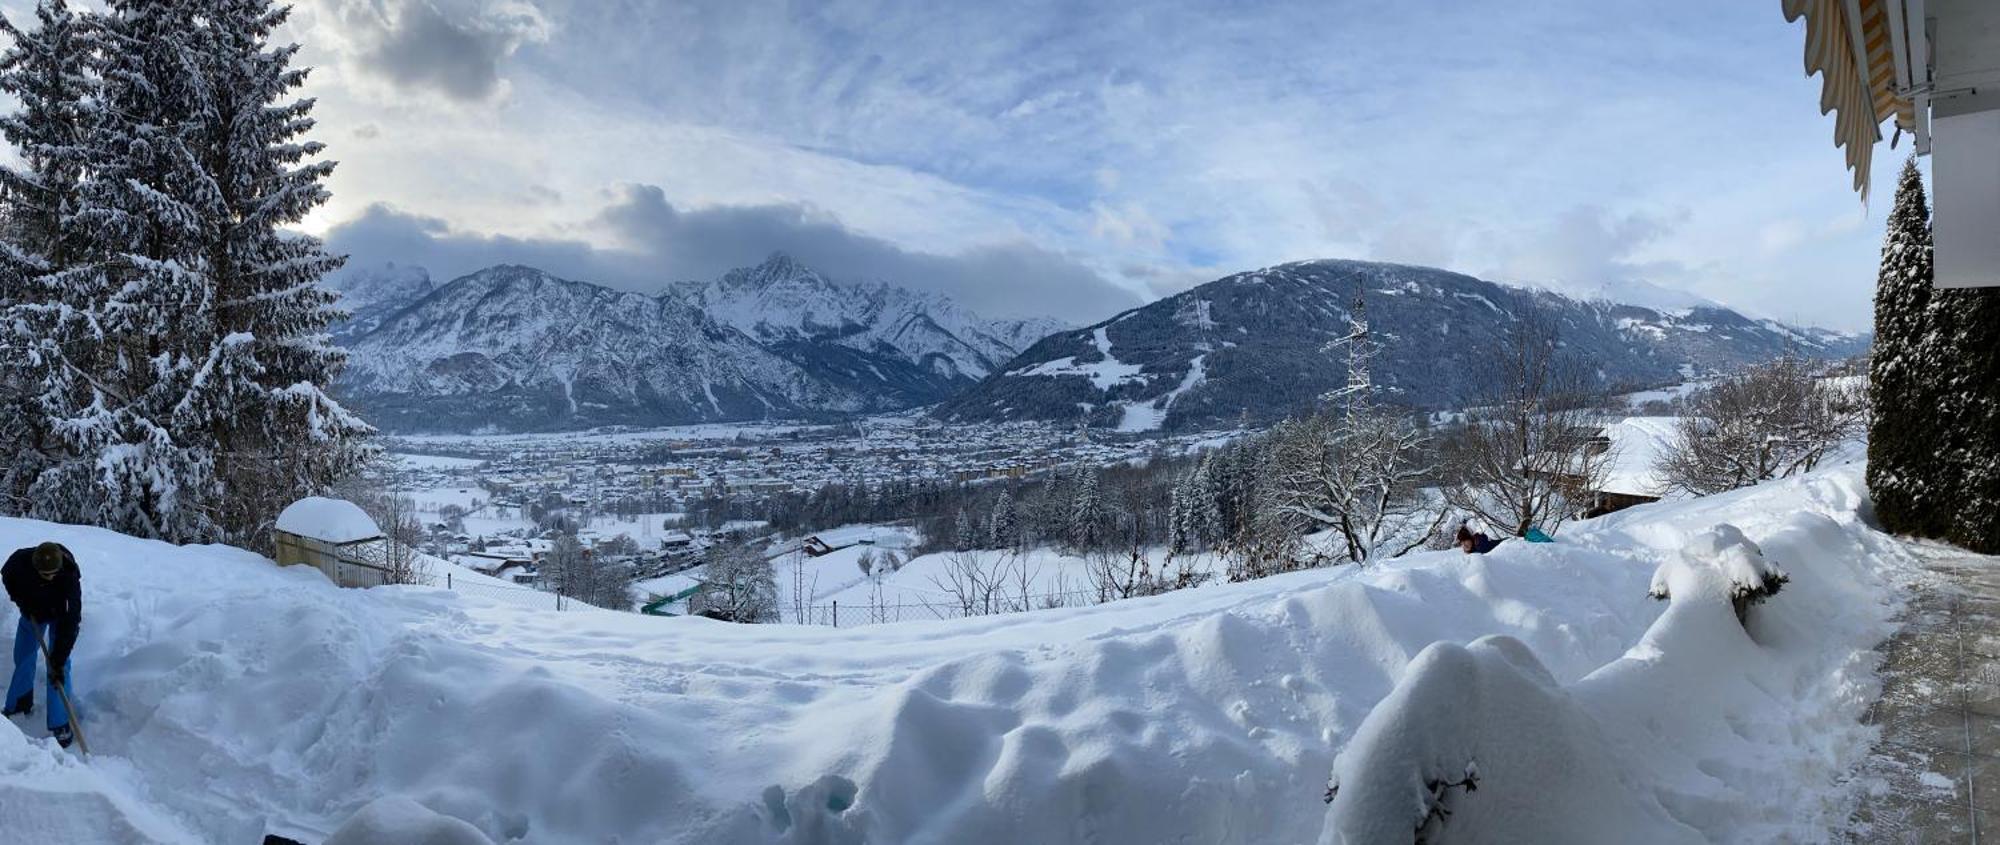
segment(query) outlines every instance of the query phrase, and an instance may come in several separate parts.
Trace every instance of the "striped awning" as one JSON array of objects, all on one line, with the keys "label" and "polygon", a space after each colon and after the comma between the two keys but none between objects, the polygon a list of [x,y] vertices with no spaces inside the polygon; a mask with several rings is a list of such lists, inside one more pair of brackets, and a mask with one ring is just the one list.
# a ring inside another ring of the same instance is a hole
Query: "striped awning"
[{"label": "striped awning", "polygon": [[1881,138],[1880,123],[1892,117],[1901,128],[1914,131],[1915,116],[1911,100],[1898,92],[1893,36],[1901,28],[1892,26],[1890,16],[1901,12],[1900,5],[1887,0],[1782,0],[1787,21],[1806,20],[1804,64],[1807,75],[1820,74],[1823,78],[1821,113],[1835,113],[1835,146],[1845,149],[1847,165],[1853,173],[1853,186],[1866,200],[1873,147]]}]

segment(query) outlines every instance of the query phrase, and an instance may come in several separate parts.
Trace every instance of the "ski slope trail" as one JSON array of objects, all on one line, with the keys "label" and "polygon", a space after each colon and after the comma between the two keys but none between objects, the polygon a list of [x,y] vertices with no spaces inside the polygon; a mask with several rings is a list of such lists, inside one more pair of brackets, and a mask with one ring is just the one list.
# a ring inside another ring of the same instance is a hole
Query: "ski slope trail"
[{"label": "ski slope trail", "polygon": [[0,519],[0,549],[55,539],[73,548],[83,569],[85,608],[74,682],[95,755],[82,765],[21,720],[0,728],[0,829],[33,831],[47,841],[246,842],[273,831],[316,843],[378,797],[403,798],[473,825],[495,842],[1149,842],[1262,843],[1318,840],[1333,757],[1426,645],[1505,633],[1526,644],[1559,682],[1572,683],[1628,654],[1664,609],[1646,595],[1653,569],[1696,532],[1729,520],[1784,560],[1795,582],[1758,613],[1813,635],[1793,683],[1774,684],[1767,710],[1726,714],[1743,732],[1703,741],[1755,745],[1738,764],[1672,787],[1685,823],[1726,842],[1811,837],[1841,810],[1837,772],[1868,748],[1860,719],[1873,669],[1851,658],[1885,635],[1906,553],[1860,523],[1860,469],[1849,467],[1698,501],[1647,506],[1565,532],[1557,545],[1508,542],[1488,556],[1424,553],[1379,566],[1312,571],[1099,606],[970,619],[846,628],[750,626],[607,612],[556,613],[428,587],[338,590],[318,574],[227,547],[177,547],[84,528]]}]

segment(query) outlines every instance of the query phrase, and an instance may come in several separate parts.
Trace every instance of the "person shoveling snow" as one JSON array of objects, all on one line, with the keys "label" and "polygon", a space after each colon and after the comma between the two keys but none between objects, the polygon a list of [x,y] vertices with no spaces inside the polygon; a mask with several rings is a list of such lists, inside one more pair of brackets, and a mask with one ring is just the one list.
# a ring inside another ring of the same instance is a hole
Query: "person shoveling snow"
[{"label": "person shoveling snow", "polygon": [[80,628],[81,593],[79,568],[73,555],[62,544],[46,542],[34,547],[19,549],[8,558],[0,572],[8,596],[22,612],[13,647],[14,669],[1,715],[31,714],[34,706],[33,684],[38,651],[46,649],[48,660],[47,724],[50,733],[66,749],[74,739],[68,705],[69,658]]}]

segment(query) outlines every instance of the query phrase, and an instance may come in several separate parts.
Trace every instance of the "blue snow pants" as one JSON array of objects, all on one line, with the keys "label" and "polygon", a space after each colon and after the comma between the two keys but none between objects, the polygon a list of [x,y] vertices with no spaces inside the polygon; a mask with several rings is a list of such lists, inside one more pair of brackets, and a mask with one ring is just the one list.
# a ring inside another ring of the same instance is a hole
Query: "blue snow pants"
[{"label": "blue snow pants", "polygon": [[[10,706],[32,690],[36,668],[39,662],[40,654],[36,628],[41,627],[41,638],[53,637],[52,623],[45,623],[37,627],[23,614],[17,629],[13,649],[14,669],[4,702]],[[51,732],[68,725],[70,720],[62,695],[58,693],[53,684],[48,684],[45,693],[44,707],[47,713],[47,726]],[[68,669],[71,661],[67,661],[64,670],[64,692],[73,687]]]}]

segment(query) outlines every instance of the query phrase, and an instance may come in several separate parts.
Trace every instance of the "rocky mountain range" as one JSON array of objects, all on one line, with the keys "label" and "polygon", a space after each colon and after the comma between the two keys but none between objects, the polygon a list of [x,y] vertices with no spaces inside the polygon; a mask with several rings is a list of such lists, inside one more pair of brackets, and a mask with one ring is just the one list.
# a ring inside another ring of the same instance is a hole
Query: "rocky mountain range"
[{"label": "rocky mountain range", "polygon": [[351,359],[338,387],[346,401],[388,431],[553,430],[615,424],[648,425],[773,418],[817,418],[905,409],[940,402],[991,374],[1028,344],[1061,326],[1051,321],[981,319],[947,298],[886,284],[836,282],[779,253],[758,266],[736,270],[713,282],[676,284],[657,295],[620,291],[519,266],[496,266],[435,286],[420,268],[395,267],[348,269],[330,280],[353,317],[333,332]]},{"label": "rocky mountain range", "polygon": [[437,286],[420,267],[351,268],[329,280],[353,316],[334,336],[351,354],[339,391],[366,417],[388,431],[557,430],[604,425],[658,425],[756,419],[820,419],[931,406],[933,415],[953,421],[1050,420],[1135,431],[1197,428],[1296,413],[1345,380],[1345,370],[1323,347],[1348,330],[1349,309],[1360,296],[1382,351],[1373,366],[1374,381],[1397,400],[1422,409],[1458,406],[1476,397],[1482,360],[1499,348],[1510,324],[1533,312],[1555,319],[1565,348],[1587,362],[1605,387],[1653,387],[1793,352],[1832,358],[1865,350],[1867,337],[1750,318],[1704,300],[1660,301],[1650,307],[1509,286],[1432,268],[1343,260],[1299,262],[1233,275],[1076,330],[1049,321],[985,320],[947,298],[883,283],[834,281],[782,253],[712,281],[674,283],[655,295],[620,291],[519,266],[495,266]]},{"label": "rocky mountain range", "polygon": [[1458,407],[1477,398],[1482,359],[1500,348],[1509,325],[1532,311],[1547,314],[1559,325],[1559,343],[1590,366],[1604,387],[1649,387],[1682,380],[1687,374],[1731,369],[1792,351],[1820,357],[1846,357],[1867,348],[1867,337],[1753,319],[1719,306],[1645,307],[1502,285],[1443,270],[1372,262],[1324,260],[1289,264],[1232,275],[1089,326],[1045,337],[992,376],[934,409],[934,415],[953,421],[1062,420],[1131,431],[1196,428],[1249,418],[1266,420],[1309,407],[1325,392],[1346,383],[1345,367],[1324,345],[1348,332],[1350,307],[1362,296],[1371,332],[1384,346],[1371,367],[1373,381],[1401,402],[1420,408]]}]

